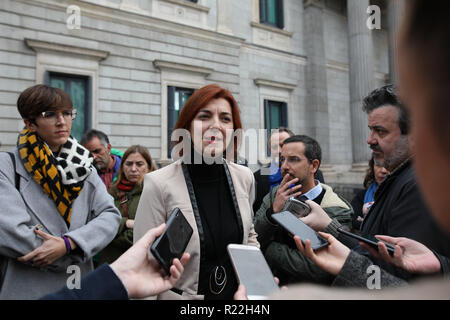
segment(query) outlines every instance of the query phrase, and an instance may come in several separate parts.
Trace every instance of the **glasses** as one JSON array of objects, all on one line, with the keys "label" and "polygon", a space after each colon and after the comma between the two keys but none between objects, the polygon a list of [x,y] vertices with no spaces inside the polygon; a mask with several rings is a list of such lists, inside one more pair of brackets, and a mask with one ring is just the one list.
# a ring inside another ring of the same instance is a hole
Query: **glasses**
[{"label": "glasses", "polygon": [[40,116],[41,116],[43,120],[52,122],[57,123],[58,119],[61,114],[66,121],[70,119],[73,120],[76,118],[77,114],[77,110],[76,109],[72,109],[70,110],[65,110],[60,112],[54,111],[46,111],[41,113]]},{"label": "glasses", "polygon": [[287,162],[292,163],[297,163],[303,160],[306,160],[310,162],[312,161],[312,159],[302,158],[295,156],[291,156],[286,158],[282,156],[281,155],[279,159],[279,163],[280,167],[287,159]]}]

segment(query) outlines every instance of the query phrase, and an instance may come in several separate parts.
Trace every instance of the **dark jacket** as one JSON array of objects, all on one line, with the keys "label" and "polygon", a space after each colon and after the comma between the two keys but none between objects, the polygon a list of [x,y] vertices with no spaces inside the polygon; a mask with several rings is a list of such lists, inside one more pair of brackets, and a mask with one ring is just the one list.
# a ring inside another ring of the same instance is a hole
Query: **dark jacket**
[{"label": "dark jacket", "polygon": [[111,243],[99,253],[97,266],[105,263],[113,263],[116,259],[133,245],[133,229],[126,228],[126,221],[130,219],[134,220],[142,191],[144,186],[136,184],[133,189],[128,192],[121,192],[117,188],[110,190],[110,194],[114,197],[114,204],[119,210],[122,217],[117,235]]},{"label": "dark jacket", "polygon": [[[255,171],[254,174],[256,186],[256,195],[255,200],[253,204],[253,211],[256,213],[259,209],[262,203],[265,196],[269,193],[270,189],[270,185],[269,176],[271,175],[262,175],[261,173],[261,169]],[[322,173],[319,168],[315,173],[314,178],[317,180],[322,183],[325,183],[324,178]]]},{"label": "dark jacket", "polygon": [[354,212],[352,216],[352,224],[353,232],[359,232],[359,231],[361,227],[361,221],[358,221],[358,217],[364,218],[363,212],[362,211],[364,203],[364,197],[367,190],[368,189],[360,189],[356,194],[353,199],[352,198],[351,205],[352,207]]},{"label": "dark jacket", "polygon": [[[375,203],[370,209],[362,224],[361,230],[362,236],[375,235],[386,235],[394,237],[407,237],[422,243],[432,250],[441,255],[450,257],[450,239],[438,226],[431,215],[421,195],[416,181],[411,159],[408,159],[389,174],[380,185],[375,194]],[[408,280],[412,278],[411,275],[385,262],[371,258],[372,261],[388,272],[403,279]],[[367,251],[361,247],[356,241],[349,241],[349,238],[341,234],[337,234],[339,240],[359,253],[364,255],[370,257]],[[330,232],[328,226],[326,232]]]}]

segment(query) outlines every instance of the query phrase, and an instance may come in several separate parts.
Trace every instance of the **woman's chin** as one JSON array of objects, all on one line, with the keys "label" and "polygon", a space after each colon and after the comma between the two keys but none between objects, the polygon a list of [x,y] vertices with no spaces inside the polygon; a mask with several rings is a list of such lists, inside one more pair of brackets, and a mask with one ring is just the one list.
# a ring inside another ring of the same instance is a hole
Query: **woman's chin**
[{"label": "woman's chin", "polygon": [[215,158],[220,156],[221,157],[223,153],[223,149],[218,146],[213,146],[209,145],[203,149],[203,157],[208,158]]}]

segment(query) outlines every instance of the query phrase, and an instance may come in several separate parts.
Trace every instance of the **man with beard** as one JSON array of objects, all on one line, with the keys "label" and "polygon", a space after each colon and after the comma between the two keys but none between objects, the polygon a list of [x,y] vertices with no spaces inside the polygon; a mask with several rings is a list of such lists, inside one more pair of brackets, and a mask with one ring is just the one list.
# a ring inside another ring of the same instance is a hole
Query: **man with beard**
[{"label": "man with beard", "polygon": [[[409,118],[406,110],[397,96],[395,89],[391,84],[375,90],[364,99],[363,109],[368,115],[368,125],[370,132],[367,142],[372,150],[374,159],[378,165],[383,164],[390,173],[385,178],[376,191],[374,204],[369,210],[361,225],[362,236],[367,237],[378,235],[387,235],[393,237],[406,237],[422,243],[436,252],[445,256],[450,256],[450,239],[440,229],[432,218],[418,188],[412,163],[412,143],[409,136]],[[337,231],[339,224],[336,220],[332,220],[324,214],[316,215],[313,210],[313,214],[301,219],[317,231],[324,231],[331,234],[354,251],[370,258],[374,263],[393,275],[409,281],[413,275],[390,264],[370,256],[370,254],[355,241]],[[340,285],[335,281],[334,285]]]},{"label": "man with beard", "polygon": [[295,135],[284,140],[281,149],[280,159],[282,179],[280,185],[275,187],[265,196],[259,209],[255,214],[255,219],[254,223],[260,245],[267,261],[274,275],[278,277],[281,285],[302,281],[311,281],[323,283],[331,283],[332,277],[302,255],[287,232],[272,219],[271,215],[282,211],[287,200],[292,196],[304,201],[311,200],[321,206],[329,217],[350,228],[352,209],[350,204],[334,192],[331,187],[320,182],[314,177],[320,165],[321,157],[321,148],[317,141],[305,135]]},{"label": "man with beard", "polygon": [[113,151],[107,135],[101,131],[93,129],[91,129],[82,136],[81,144],[91,152],[94,158],[94,165],[98,171],[100,177],[106,186],[108,191],[111,184],[116,178],[117,172],[118,172],[123,154],[122,152],[117,152],[118,150]]}]

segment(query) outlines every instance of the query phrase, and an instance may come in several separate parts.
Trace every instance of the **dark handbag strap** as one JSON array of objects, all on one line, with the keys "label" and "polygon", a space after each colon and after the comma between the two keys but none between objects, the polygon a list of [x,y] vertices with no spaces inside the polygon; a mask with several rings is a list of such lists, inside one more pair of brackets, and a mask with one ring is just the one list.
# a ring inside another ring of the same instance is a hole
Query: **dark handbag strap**
[{"label": "dark handbag strap", "polygon": [[11,159],[13,165],[15,177],[15,186],[18,191],[20,191],[20,177],[18,173],[16,171],[16,166],[15,157],[13,153],[11,152],[7,152],[9,155]]}]

